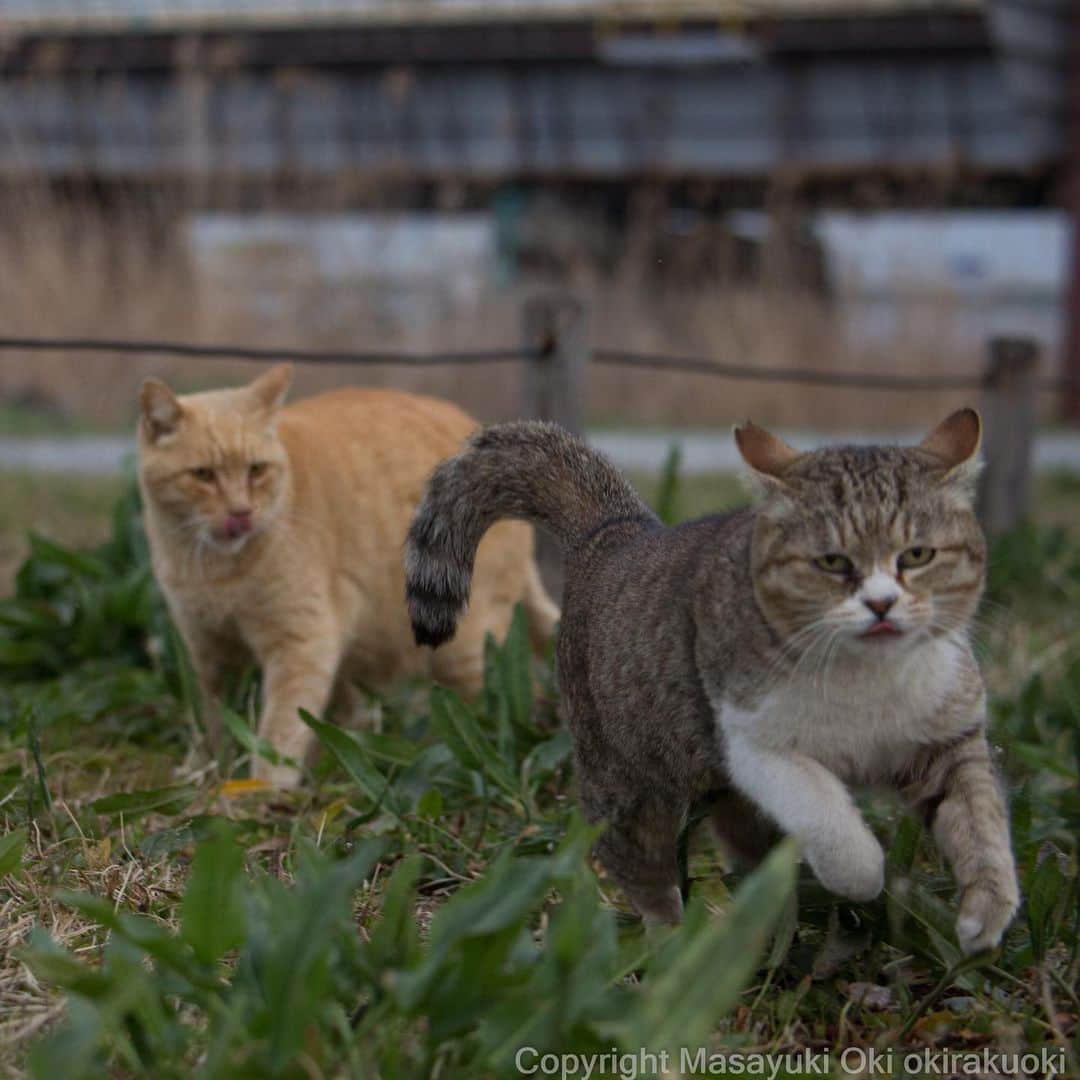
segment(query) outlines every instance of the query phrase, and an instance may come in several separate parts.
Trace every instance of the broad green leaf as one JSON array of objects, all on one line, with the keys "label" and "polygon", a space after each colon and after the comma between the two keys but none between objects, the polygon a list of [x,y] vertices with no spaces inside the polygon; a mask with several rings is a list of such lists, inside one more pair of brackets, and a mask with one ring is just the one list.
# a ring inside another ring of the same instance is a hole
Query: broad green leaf
[{"label": "broad green leaf", "polygon": [[798,898],[796,890],[792,889],[788,896],[785,906],[777,922],[776,929],[767,960],[768,969],[778,969],[787,956],[795,937],[798,926]]},{"label": "broad green leaf", "polygon": [[207,976],[194,962],[192,950],[161,923],[149,917],[117,911],[112,902],[102,897],[66,890],[58,890],[55,896],[56,900],[78,912],[88,919],[111,931],[115,939],[121,938],[180,976],[186,983],[206,989],[212,989],[218,985],[215,978]]},{"label": "broad green leaf", "polygon": [[31,559],[60,566],[81,578],[96,580],[103,580],[109,578],[109,567],[96,553],[68,548],[36,533],[32,533],[29,538]]},{"label": "broad green leaf", "polygon": [[391,984],[392,992],[406,1012],[415,1010],[446,973],[444,967],[457,949],[476,939],[491,939],[496,967],[501,966],[506,944],[524,928],[526,917],[539,908],[554,882],[584,871],[586,853],[597,832],[579,821],[570,831],[560,848],[552,855],[541,857],[515,857],[509,852],[498,858],[481,880],[463,888],[438,910],[432,922],[428,952],[420,965],[411,971],[399,973]]},{"label": "broad green leaf", "polygon": [[548,739],[536,745],[523,762],[522,775],[532,783],[538,783],[551,774],[571,756],[573,745],[568,731],[560,730]]},{"label": "broad green leaf", "polygon": [[27,602],[16,600],[0,601],[0,626],[31,633],[44,634],[53,632],[63,625],[55,610],[39,602]]},{"label": "broad green leaf", "polygon": [[787,841],[778,846],[736,892],[732,907],[720,917],[712,916],[703,904],[689,904],[684,923],[652,963],[644,991],[627,1022],[623,1039],[625,1048],[645,1046],[678,1054],[679,1047],[701,1045],[720,1020],[734,1007],[743,988],[759,964],[768,940],[795,887],[797,859],[794,843]]},{"label": "broad green leaf", "polygon": [[296,762],[291,759],[287,760],[277,752],[270,742],[253,731],[236,712],[224,705],[220,705],[220,715],[223,725],[241,746],[254,756],[263,758],[276,765],[285,763],[296,766]]},{"label": "broad green leaf", "polygon": [[442,794],[439,789],[434,787],[428,789],[418,802],[416,810],[418,815],[423,818],[432,821],[437,820],[442,812],[444,801]]},{"label": "broad green leaf", "polygon": [[1074,784],[1080,782],[1080,778],[1074,765],[1058,751],[1049,747],[1020,742],[1016,742],[1012,745],[1010,753],[1035,770],[1044,770],[1057,775]]},{"label": "broad green leaf", "polygon": [[9,874],[16,874],[20,868],[22,856],[26,841],[27,835],[25,828],[16,828],[0,837],[0,877]]},{"label": "broad green leaf", "polygon": [[111,981],[107,974],[79,959],[55,943],[48,933],[38,927],[31,932],[29,946],[18,954],[37,976],[52,985],[87,998],[100,998],[109,992]]},{"label": "broad green leaf", "polygon": [[55,1080],[59,1077],[69,1080],[86,1080],[101,1077],[100,1063],[97,1059],[97,1050],[103,1040],[106,1014],[88,1002],[76,997],[68,999],[65,1021],[48,1038],[37,1042],[30,1052],[30,1075],[36,1080]]},{"label": "broad green leaf", "polygon": [[195,787],[188,785],[177,785],[158,789],[112,794],[98,799],[90,805],[95,812],[107,815],[122,814],[130,818],[153,812],[170,815],[178,814],[192,802],[198,792]]},{"label": "broad green leaf", "polygon": [[680,471],[682,456],[682,450],[679,443],[673,442],[669,448],[663,464],[653,503],[656,514],[665,525],[676,525],[681,518],[679,505],[680,485]]},{"label": "broad green leaf", "polygon": [[174,667],[181,699],[185,707],[194,718],[199,729],[206,733],[204,706],[191,658],[181,635],[171,621],[166,625],[165,640],[165,647]]},{"label": "broad green leaf", "polygon": [[472,794],[473,790],[473,775],[460,767],[449,748],[439,741],[426,746],[405,766],[393,774],[393,790],[401,808],[418,807],[419,802],[430,790],[435,789],[442,795]]},{"label": "broad green leaf", "polygon": [[385,808],[391,815],[400,820],[403,809],[400,805],[389,779],[375,768],[362,744],[352,734],[332,724],[318,720],[302,709],[300,716],[315,733],[322,744],[366,795],[376,806]]},{"label": "broad green leaf", "polygon": [[517,785],[502,758],[480,728],[475,716],[455,694],[441,688],[436,688],[431,695],[431,709],[433,725],[462,765],[485,775],[512,798],[517,799],[519,793]]},{"label": "broad green leaf", "polygon": [[421,855],[413,855],[404,859],[395,871],[385,892],[379,916],[370,933],[369,943],[364,951],[365,959],[374,978],[385,968],[393,966],[406,967],[414,961],[419,952],[419,933],[413,909],[417,884],[422,874],[425,860]]},{"label": "broad green leaf", "polygon": [[1045,956],[1053,935],[1053,925],[1056,920],[1059,902],[1066,888],[1066,882],[1060,866],[1057,850],[1049,850],[1030,876],[1026,899],[1032,949],[1037,961],[1041,962]]},{"label": "broad green leaf", "polygon": [[32,668],[39,664],[43,666],[54,666],[54,662],[58,661],[59,653],[44,639],[14,640],[0,638],[0,666],[15,668]]},{"label": "broad green leaf", "polygon": [[515,773],[518,768],[518,737],[533,738],[532,712],[533,706],[532,651],[526,618],[522,604],[515,607],[506,639],[499,645],[489,633],[485,641],[484,672],[484,697],[486,714],[495,724],[498,752],[508,772]]},{"label": "broad green leaf", "polygon": [[192,947],[199,959],[206,963],[213,963],[228,951],[242,943],[245,937],[244,891],[245,886],[243,849],[235,842],[232,831],[222,823],[216,823],[215,834],[197,848],[181,909],[182,936]]},{"label": "broad green leaf", "polygon": [[535,1047],[541,1053],[557,1053],[571,1046],[574,1050],[611,1049],[611,1038],[597,1039],[597,1028],[613,1029],[627,1010],[632,993],[617,974],[618,952],[614,911],[600,907],[598,892],[590,870],[582,864],[578,878],[565,889],[562,901],[551,910],[541,952],[528,970],[527,979],[498,993],[479,1021],[479,1033],[483,1052],[498,1075],[515,1075],[515,1057],[523,1046]]},{"label": "broad green leaf", "polygon": [[910,874],[918,854],[923,832],[922,825],[912,817],[903,817],[900,822],[888,854],[890,866],[895,871],[905,875]]},{"label": "broad green leaf", "polygon": [[280,1072],[295,1059],[313,1017],[324,1014],[329,991],[330,966],[340,928],[349,923],[351,897],[386,848],[380,841],[368,841],[346,860],[332,864],[316,852],[308,854],[292,892],[271,893],[271,937],[261,941],[258,948],[247,953],[257,961],[257,980],[263,998],[270,1070]]}]

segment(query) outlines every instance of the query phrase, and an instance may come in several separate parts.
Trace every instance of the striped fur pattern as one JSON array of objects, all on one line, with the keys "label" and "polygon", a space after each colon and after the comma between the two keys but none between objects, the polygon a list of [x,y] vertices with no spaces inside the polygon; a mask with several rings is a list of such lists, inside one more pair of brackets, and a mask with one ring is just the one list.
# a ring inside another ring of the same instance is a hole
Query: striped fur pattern
[{"label": "striped fur pattern", "polygon": [[580,441],[550,425],[523,422],[489,428],[464,453],[436,470],[409,534],[406,553],[408,603],[416,640],[435,645],[449,639],[469,594],[471,560],[484,529],[505,515],[530,520],[558,536],[566,556],[566,582],[558,651],[559,681],[574,742],[581,801],[589,819],[608,823],[596,850],[602,864],[648,921],[678,922],[682,909],[676,855],[678,838],[690,819],[705,815],[732,853],[754,859],[778,831],[795,835],[819,880],[839,895],[868,900],[883,888],[884,854],[853,800],[852,791],[868,785],[893,787],[929,824],[961,887],[958,940],[969,953],[996,945],[1019,904],[1006,809],[985,737],[985,691],[967,639],[983,585],[987,552],[972,507],[980,434],[978,414],[961,409],[916,447],[835,447],[802,454],[750,423],[735,432],[757,498],[755,506],[670,528],[662,527],[611,465]]}]

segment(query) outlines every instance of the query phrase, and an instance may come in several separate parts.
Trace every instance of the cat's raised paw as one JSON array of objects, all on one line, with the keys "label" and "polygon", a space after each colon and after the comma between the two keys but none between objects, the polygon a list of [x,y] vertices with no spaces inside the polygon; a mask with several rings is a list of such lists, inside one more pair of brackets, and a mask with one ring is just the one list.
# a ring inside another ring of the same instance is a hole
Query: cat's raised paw
[{"label": "cat's raised paw", "polygon": [[956,926],[957,937],[962,950],[969,955],[996,947],[1000,942],[1019,905],[1019,898],[1015,883],[1010,877],[999,881],[977,881],[967,888],[963,894]]},{"label": "cat's raised paw", "polygon": [[884,886],[885,857],[880,845],[868,829],[826,845],[807,846],[806,858],[816,876],[826,888],[840,896],[856,901],[868,901],[878,897]]}]

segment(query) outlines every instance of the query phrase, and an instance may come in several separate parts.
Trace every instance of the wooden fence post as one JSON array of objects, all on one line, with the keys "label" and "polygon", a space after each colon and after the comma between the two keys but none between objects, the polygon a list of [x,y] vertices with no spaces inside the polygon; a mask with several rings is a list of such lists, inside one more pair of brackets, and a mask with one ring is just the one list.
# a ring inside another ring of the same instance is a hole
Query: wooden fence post
[{"label": "wooden fence post", "polygon": [[[586,385],[588,357],[586,309],[582,301],[566,293],[542,293],[526,299],[522,315],[523,345],[528,350],[540,349],[540,357],[526,362],[523,375],[521,413],[524,418],[554,421],[578,436],[584,433]],[[557,602],[561,599],[564,575],[561,555],[554,540],[542,532],[537,532],[537,561],[545,586]]]},{"label": "wooden fence post", "polygon": [[1001,337],[990,340],[983,409],[985,429],[983,450],[985,465],[981,480],[978,504],[980,518],[987,535],[993,538],[1018,526],[1028,514],[1030,499],[1039,351],[1037,343],[1031,339]]},{"label": "wooden fence post", "polygon": [[564,293],[545,293],[528,298],[523,309],[523,344],[527,350],[541,349],[541,357],[526,363],[523,384],[522,415],[527,418],[554,421],[577,435],[583,434],[585,415],[585,384],[587,372],[587,331],[585,306],[579,299]]}]

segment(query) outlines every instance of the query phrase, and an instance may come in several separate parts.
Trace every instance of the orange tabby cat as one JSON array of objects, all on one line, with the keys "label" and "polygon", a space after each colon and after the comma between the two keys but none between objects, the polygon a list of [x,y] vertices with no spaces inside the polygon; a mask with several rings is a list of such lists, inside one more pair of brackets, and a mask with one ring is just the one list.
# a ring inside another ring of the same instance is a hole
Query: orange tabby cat
[{"label": "orange tabby cat", "polygon": [[[178,397],[160,379],[147,379],[142,388],[138,442],[140,487],[156,576],[190,652],[209,711],[228,668],[255,661],[262,670],[264,706],[258,731],[280,753],[301,762],[311,745],[311,732],[298,716],[300,707],[318,715],[331,703],[346,703],[352,680],[379,686],[409,675],[425,674],[464,692],[474,692],[481,682],[484,635],[506,633],[514,604],[522,600],[535,643],[549,639],[559,612],[542,587],[533,558],[532,528],[516,521],[494,527],[480,546],[470,610],[453,645],[436,653],[415,647],[405,606],[402,549],[408,525],[433,466],[457,452],[476,424],[451,403],[392,391],[348,389],[324,394],[281,408],[292,377],[291,365],[279,365],[244,387]],[[254,775],[281,787],[297,784],[298,770],[256,759]]]}]

